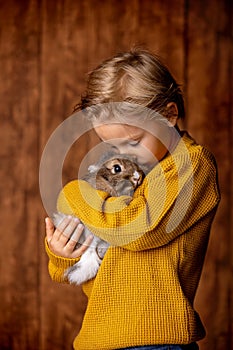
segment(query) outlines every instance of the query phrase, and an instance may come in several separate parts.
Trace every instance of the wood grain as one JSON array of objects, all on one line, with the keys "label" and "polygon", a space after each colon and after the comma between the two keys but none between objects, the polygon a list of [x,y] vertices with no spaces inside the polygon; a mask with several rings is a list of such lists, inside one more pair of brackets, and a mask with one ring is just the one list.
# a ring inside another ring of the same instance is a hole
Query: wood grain
[{"label": "wood grain", "polygon": [[[0,55],[1,137],[0,198],[1,210],[0,301],[0,348],[4,350],[71,350],[74,338],[80,329],[87,302],[80,288],[51,282],[47,269],[48,259],[44,251],[44,219],[46,215],[39,193],[39,170],[40,160],[46,143],[56,128],[69,116],[84,90],[87,73],[104,59],[118,52],[136,46],[148,48],[161,56],[182,86],[185,94],[187,117],[183,124],[197,141],[206,145],[216,156],[219,169],[219,178],[222,200],[212,230],[208,252],[195,304],[207,329],[207,336],[200,344],[200,350],[230,350],[232,345],[232,302],[231,298],[232,244],[232,162],[232,25],[231,21],[232,5],[231,1],[145,0],[106,0],[99,2],[92,0],[20,0],[0,1]],[[64,183],[77,177],[78,169],[86,153],[96,145],[97,139],[93,133],[89,132],[73,144],[65,158],[62,177]],[[67,140],[66,135],[54,151],[54,158],[58,159]],[[48,180],[52,182],[54,174],[48,172]]]},{"label": "wood grain", "polygon": [[[229,273],[231,250],[231,225],[230,217],[231,199],[228,185],[232,186],[231,177],[231,144],[232,140],[231,113],[231,56],[230,49],[231,45],[230,30],[230,2],[209,1],[204,3],[198,2],[190,2],[188,26],[188,73],[187,96],[189,107],[189,118],[187,122],[188,129],[192,131],[193,136],[213,152],[218,163],[220,188],[222,199],[213,227],[207,256],[196,300],[197,308],[200,312],[207,329],[207,336],[201,343],[201,349],[229,349],[231,344],[230,333],[230,302],[231,294],[230,285],[231,277]],[[208,10],[211,6],[211,17]]]},{"label": "wood grain", "polygon": [[27,2],[21,3],[9,1],[1,4],[1,50],[0,54],[1,66],[1,82],[0,86],[1,104],[1,132],[2,136],[1,159],[1,207],[2,221],[0,276],[1,274],[0,291],[1,308],[0,325],[0,343],[1,349],[33,349],[35,344],[39,344],[40,339],[39,270],[39,248],[41,244],[41,239],[38,233],[38,226],[39,218],[38,213],[39,205],[37,188],[39,147],[38,140],[39,118],[38,112],[39,106],[39,76],[38,72],[39,60],[39,29],[38,4],[34,2]]}]

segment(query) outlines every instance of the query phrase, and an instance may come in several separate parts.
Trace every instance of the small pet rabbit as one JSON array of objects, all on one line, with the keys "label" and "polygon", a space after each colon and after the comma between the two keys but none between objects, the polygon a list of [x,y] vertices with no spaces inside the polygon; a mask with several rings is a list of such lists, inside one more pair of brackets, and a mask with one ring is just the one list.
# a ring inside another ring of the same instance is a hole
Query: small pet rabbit
[{"label": "small pet rabbit", "polygon": [[[132,196],[134,191],[142,182],[145,176],[144,172],[142,170],[135,162],[135,158],[128,155],[116,155],[115,152],[109,152],[100,159],[100,161],[93,165],[89,166],[88,170],[89,172],[83,179],[91,184],[95,188],[107,192],[112,196],[118,196],[125,195]],[[68,279],[70,283],[79,285],[95,277],[97,273],[103,258],[110,244],[95,236],[90,246],[81,257],[79,262],[78,262],[66,270],[65,275]],[[66,215],[62,213],[55,213],[53,216],[53,220],[56,227],[58,226],[60,222],[64,219]],[[85,227],[82,235],[78,243],[78,244],[82,244],[90,233],[87,227]]]}]

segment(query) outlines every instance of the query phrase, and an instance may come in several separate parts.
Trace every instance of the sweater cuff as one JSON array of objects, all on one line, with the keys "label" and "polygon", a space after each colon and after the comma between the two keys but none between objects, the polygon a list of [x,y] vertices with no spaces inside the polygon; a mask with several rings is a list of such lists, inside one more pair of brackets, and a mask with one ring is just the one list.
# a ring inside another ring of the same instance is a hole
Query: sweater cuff
[{"label": "sweater cuff", "polygon": [[45,249],[47,254],[49,258],[49,262],[48,266],[50,277],[51,275],[52,280],[59,282],[68,282],[66,278],[64,277],[64,273],[68,268],[72,266],[80,260],[80,256],[79,258],[66,258],[59,256],[55,255],[50,249],[48,245],[47,239],[45,237]]}]

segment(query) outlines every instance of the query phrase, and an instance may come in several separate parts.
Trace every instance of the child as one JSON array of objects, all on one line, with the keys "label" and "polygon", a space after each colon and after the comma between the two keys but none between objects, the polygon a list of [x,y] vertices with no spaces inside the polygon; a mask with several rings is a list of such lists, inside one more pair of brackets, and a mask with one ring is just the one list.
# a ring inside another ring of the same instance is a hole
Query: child
[{"label": "child", "polygon": [[[180,88],[168,70],[157,57],[146,51],[135,50],[122,53],[104,62],[90,74],[86,93],[77,109],[86,110],[85,117],[90,119],[96,132],[102,141],[110,143],[117,147],[120,153],[134,154],[138,161],[152,168],[143,183],[136,191],[131,201],[124,196],[111,198],[107,193],[93,189],[89,184],[81,180],[73,181],[66,185],[58,198],[58,210],[67,214],[75,215],[95,234],[111,244],[104,258],[97,277],[83,284],[83,289],[89,299],[81,330],[74,342],[74,348],[82,350],[145,349],[198,349],[196,342],[204,337],[205,333],[201,322],[193,306],[194,299],[200,276],[206,251],[210,229],[220,198],[218,191],[215,162],[213,157],[206,149],[199,145],[185,132],[181,132],[177,125],[177,118],[184,118],[184,105]],[[50,218],[46,218],[46,248],[49,258],[49,271],[53,280],[64,282],[64,271],[78,261],[92,239],[92,235],[76,250],[75,246],[84,227],[78,221],[70,217],[62,222],[56,231]],[[77,237],[69,238],[77,225],[78,231]],[[121,102],[125,104],[120,112]]]}]

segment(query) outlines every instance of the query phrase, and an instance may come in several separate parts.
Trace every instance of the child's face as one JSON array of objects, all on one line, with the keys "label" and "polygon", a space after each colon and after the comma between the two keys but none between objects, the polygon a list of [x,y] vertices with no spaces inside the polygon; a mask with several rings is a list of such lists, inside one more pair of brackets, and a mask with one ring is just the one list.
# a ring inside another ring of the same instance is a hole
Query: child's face
[{"label": "child's face", "polygon": [[[124,124],[105,124],[107,125],[96,126],[95,129],[96,132],[102,141],[109,143],[116,147],[120,153],[135,155],[139,163],[151,166],[155,165],[159,161],[166,155],[168,149],[160,139],[164,140],[163,134],[167,138],[165,144],[169,144],[168,136],[170,134],[166,132],[170,129],[168,126],[157,126],[157,131],[152,130],[153,134],[148,131],[138,127]],[[154,135],[160,135],[160,138],[158,138]],[[161,137],[161,133],[163,133],[162,138]],[[152,128],[156,128],[156,126]]]}]

